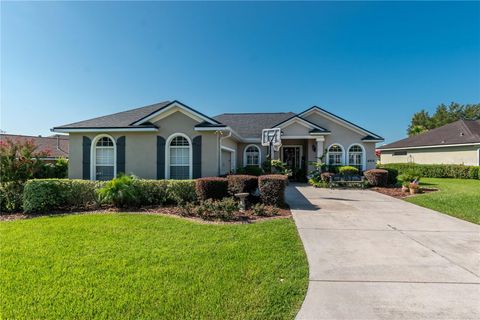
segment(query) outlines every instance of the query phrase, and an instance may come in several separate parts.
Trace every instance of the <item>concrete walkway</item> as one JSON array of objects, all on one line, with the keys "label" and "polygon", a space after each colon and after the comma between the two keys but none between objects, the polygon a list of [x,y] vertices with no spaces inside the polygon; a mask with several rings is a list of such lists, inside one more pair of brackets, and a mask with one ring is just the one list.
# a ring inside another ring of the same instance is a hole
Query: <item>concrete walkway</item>
[{"label": "concrete walkway", "polygon": [[307,254],[310,271],[308,292],[297,319],[480,319],[480,227],[476,225],[378,193],[366,190],[342,190],[316,189],[306,185],[290,185],[287,190],[287,200],[291,207],[293,215]]}]

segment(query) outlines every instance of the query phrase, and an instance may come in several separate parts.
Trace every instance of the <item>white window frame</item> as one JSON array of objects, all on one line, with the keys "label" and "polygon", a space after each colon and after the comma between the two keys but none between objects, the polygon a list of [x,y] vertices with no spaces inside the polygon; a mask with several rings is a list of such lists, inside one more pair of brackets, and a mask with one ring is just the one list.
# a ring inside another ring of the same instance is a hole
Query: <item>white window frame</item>
[{"label": "white window frame", "polygon": [[174,133],[167,138],[165,146],[165,175],[166,179],[170,179],[170,151],[171,145],[170,147],[171,142],[175,137],[179,136],[183,137],[188,141],[189,145],[189,179],[192,179],[193,171],[193,147],[191,139],[185,134],[183,133]]},{"label": "white window frame", "polygon": [[113,164],[114,170],[114,178],[118,177],[117,176],[117,150],[116,141],[111,135],[105,134],[101,134],[96,136],[95,136],[91,143],[90,162],[90,180],[96,180],[96,145],[98,141],[102,138],[106,137],[112,140],[113,144],[114,160],[114,166]]},{"label": "white window frame", "polygon": [[[243,153],[243,166],[245,167],[249,165],[249,164],[247,164],[247,152],[248,148],[253,147],[257,148],[259,155],[259,160],[258,167],[261,167],[262,159],[261,152],[261,148],[258,146],[254,144],[250,144],[246,146],[245,147]],[[250,165],[251,166],[256,166],[254,165]]]},{"label": "white window frame", "polygon": [[355,146],[359,146],[362,150],[361,164],[362,170],[363,172],[366,168],[366,154],[364,146],[358,143],[354,143],[350,145],[347,150],[347,165],[351,165],[350,162],[350,151],[351,147]]},{"label": "white window frame", "polygon": [[[329,145],[327,149],[327,164],[330,165],[345,165],[345,150],[343,146],[341,144],[337,143],[333,143]],[[335,145],[336,145],[340,147],[342,151],[341,154],[341,163],[339,164],[330,164],[330,148]]]}]

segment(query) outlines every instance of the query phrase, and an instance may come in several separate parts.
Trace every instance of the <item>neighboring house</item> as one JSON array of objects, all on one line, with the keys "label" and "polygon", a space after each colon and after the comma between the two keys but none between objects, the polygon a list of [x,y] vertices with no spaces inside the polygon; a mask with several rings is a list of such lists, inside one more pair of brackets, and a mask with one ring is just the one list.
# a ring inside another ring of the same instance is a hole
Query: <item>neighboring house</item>
[{"label": "neighboring house", "polygon": [[69,178],[78,178],[104,180],[112,178],[122,172],[150,179],[185,179],[226,174],[244,166],[260,166],[267,156],[268,148],[261,145],[262,129],[278,127],[282,130],[282,147],[274,155],[274,159],[281,159],[294,169],[307,169],[309,161],[316,161],[327,150],[326,161],[333,165],[351,164],[363,169],[373,168],[375,164],[375,143],[383,141],[383,138],[352,123],[317,107],[313,107],[299,114],[290,113],[227,113],[211,118],[177,101],[161,103],[53,128],[54,132],[69,133],[70,139]]},{"label": "neighboring house", "polygon": [[4,141],[7,139],[20,142],[30,141],[37,147],[36,152],[47,153],[47,156],[42,158],[43,160],[52,162],[59,158],[63,158],[68,159],[69,153],[69,139],[68,135],[57,135],[45,137],[39,136],[13,135],[15,134],[0,134],[0,141]]},{"label": "neighboring house", "polygon": [[457,121],[431,130],[427,132],[388,144],[380,147],[382,164],[395,163],[441,164],[451,164],[480,165],[480,120],[459,120]]}]

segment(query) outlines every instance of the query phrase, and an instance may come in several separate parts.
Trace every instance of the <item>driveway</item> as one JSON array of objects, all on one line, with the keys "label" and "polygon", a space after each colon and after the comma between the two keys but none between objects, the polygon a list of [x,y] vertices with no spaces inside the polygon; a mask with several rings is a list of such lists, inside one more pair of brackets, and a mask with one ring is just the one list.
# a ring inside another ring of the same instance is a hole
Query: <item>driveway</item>
[{"label": "driveway", "polygon": [[306,185],[292,185],[287,188],[287,200],[291,207],[294,219],[307,254],[310,271],[308,292],[297,319],[480,319],[480,226],[368,190],[342,190],[316,189]]}]

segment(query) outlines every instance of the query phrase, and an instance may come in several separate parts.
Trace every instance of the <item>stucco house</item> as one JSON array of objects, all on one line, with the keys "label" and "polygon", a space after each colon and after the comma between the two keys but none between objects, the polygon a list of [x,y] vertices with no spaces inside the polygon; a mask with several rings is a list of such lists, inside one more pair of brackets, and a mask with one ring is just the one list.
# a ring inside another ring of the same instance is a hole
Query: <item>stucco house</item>
[{"label": "stucco house", "polygon": [[381,153],[380,158],[381,164],[396,163],[439,164],[449,164],[480,165],[480,120],[459,120],[454,122],[432,130],[379,147]]},{"label": "stucco house", "polygon": [[107,180],[122,172],[149,179],[186,179],[227,174],[239,167],[250,166],[260,166],[267,157],[269,148],[261,145],[262,128],[280,128],[282,147],[272,156],[285,162],[293,169],[303,169],[308,170],[309,162],[315,161],[326,152],[326,161],[332,165],[351,164],[364,170],[373,168],[376,162],[375,143],[383,141],[382,137],[316,106],[310,108],[298,114],[290,112],[272,113],[226,113],[211,118],[178,101],[167,101],[139,108],[53,128],[53,132],[68,133],[70,137],[69,177],[73,178]]}]

